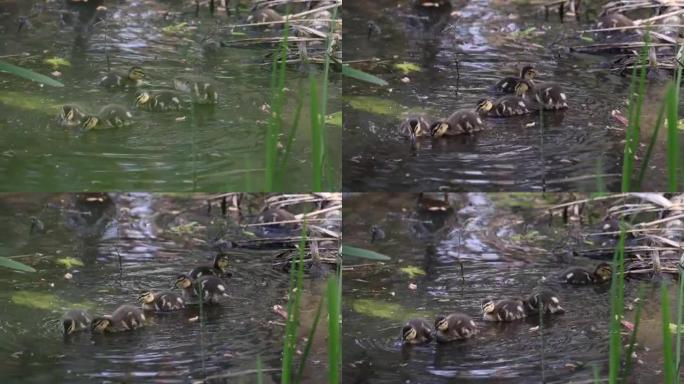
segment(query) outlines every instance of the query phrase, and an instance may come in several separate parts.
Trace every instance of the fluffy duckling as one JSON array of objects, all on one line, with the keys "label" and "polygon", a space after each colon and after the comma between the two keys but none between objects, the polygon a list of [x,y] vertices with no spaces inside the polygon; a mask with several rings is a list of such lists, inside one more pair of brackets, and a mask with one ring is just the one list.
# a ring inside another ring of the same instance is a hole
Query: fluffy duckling
[{"label": "fluffy duckling", "polygon": [[421,344],[429,342],[432,340],[432,330],[429,324],[425,321],[421,319],[411,319],[402,329],[402,339],[405,344]]},{"label": "fluffy duckling", "polygon": [[433,119],[425,115],[416,115],[407,117],[399,126],[399,131],[402,136],[407,137],[412,141],[410,142],[415,142],[417,137],[421,137],[430,136],[430,128],[433,123]]},{"label": "fluffy duckling", "polygon": [[434,122],[430,129],[431,135],[434,137],[453,136],[465,134],[469,134],[480,131],[486,128],[485,122],[481,118],[479,114],[471,110],[460,110],[453,113],[445,120]]},{"label": "fluffy duckling", "polygon": [[209,266],[199,266],[194,268],[188,275],[193,281],[203,276],[208,276],[229,277],[230,273],[228,270],[229,264],[229,260],[228,255],[222,253],[218,253],[214,258],[213,265]]},{"label": "fluffy duckling", "polygon": [[106,75],[100,80],[99,85],[108,88],[134,88],[142,85],[145,74],[142,68],[137,66],[134,66],[125,74],[111,72]]},{"label": "fluffy duckling", "polygon": [[163,112],[170,111],[177,111],[182,109],[183,105],[179,95],[174,92],[168,91],[142,91],[137,94],[135,103],[136,107],[142,110]]},{"label": "fluffy duckling", "polygon": [[446,316],[438,316],[435,321],[435,337],[438,342],[447,342],[466,339],[478,334],[478,327],[472,318],[467,315],[459,313],[453,313]]},{"label": "fluffy duckling", "polygon": [[501,300],[496,302],[492,299],[488,299],[482,304],[483,314],[483,320],[488,321],[507,322],[522,319],[526,317],[526,313],[524,308],[524,304],[522,300],[516,299]]},{"label": "fluffy duckling", "polygon": [[138,296],[138,300],[142,305],[142,309],[146,311],[165,312],[177,311],[185,308],[185,304],[183,299],[174,293],[155,293],[151,291],[145,291]]},{"label": "fluffy duckling", "polygon": [[570,284],[577,285],[600,284],[609,281],[612,276],[612,268],[610,264],[604,262],[598,265],[593,272],[581,267],[571,267],[562,272],[561,275],[563,282]]},{"label": "fluffy duckling", "polygon": [[60,114],[58,118],[59,124],[64,127],[74,127],[81,126],[88,116],[81,108],[75,105],[68,104],[70,105],[63,105],[61,108]]},{"label": "fluffy duckling", "polygon": [[174,88],[179,91],[191,94],[194,102],[198,104],[216,104],[218,101],[218,94],[215,87],[212,83],[202,78],[189,75],[183,75],[174,78]]},{"label": "fluffy duckling", "polygon": [[539,103],[544,110],[559,110],[568,108],[567,97],[558,84],[552,83],[542,83],[536,84],[529,80],[521,80],[517,85],[515,89],[516,95],[522,98],[528,103]]},{"label": "fluffy duckling", "polygon": [[525,65],[521,70],[518,78],[514,77],[507,77],[499,81],[494,87],[495,92],[510,94],[515,93],[516,87],[521,80],[532,80],[536,77],[538,73],[534,67],[529,65]]},{"label": "fluffy duckling", "polygon": [[179,274],[174,285],[174,286],[182,289],[182,295],[185,299],[189,299],[197,297],[194,287],[194,283],[195,279],[191,278],[188,274]]},{"label": "fluffy duckling", "polygon": [[483,116],[506,117],[524,115],[530,113],[527,104],[524,99],[518,96],[510,95],[499,98],[494,101],[487,99],[482,99],[477,103],[476,111]]},{"label": "fluffy duckling", "polygon": [[209,304],[218,304],[222,296],[227,298],[226,287],[222,280],[214,276],[203,276],[198,279],[195,283],[195,288],[198,293],[200,293],[204,303]]},{"label": "fluffy duckling", "polygon": [[91,328],[92,332],[101,333],[108,333],[132,330],[142,327],[145,325],[146,318],[142,310],[131,305],[120,305],[111,315],[107,315],[93,319],[91,323]]},{"label": "fluffy duckling", "polygon": [[540,307],[543,314],[561,314],[565,312],[560,303],[560,300],[556,294],[546,289],[541,289],[534,292],[524,300],[525,308],[527,315],[539,314]]},{"label": "fluffy duckling", "polygon": [[63,330],[64,335],[67,336],[73,333],[81,331],[88,329],[89,325],[91,321],[90,317],[84,310],[78,309],[72,309],[66,312],[62,318]]},{"label": "fluffy duckling", "polygon": [[125,127],[131,124],[133,116],[129,111],[122,107],[117,105],[107,105],[101,109],[100,113],[96,116],[88,116],[83,123],[82,128],[87,131],[92,130],[96,130]]}]

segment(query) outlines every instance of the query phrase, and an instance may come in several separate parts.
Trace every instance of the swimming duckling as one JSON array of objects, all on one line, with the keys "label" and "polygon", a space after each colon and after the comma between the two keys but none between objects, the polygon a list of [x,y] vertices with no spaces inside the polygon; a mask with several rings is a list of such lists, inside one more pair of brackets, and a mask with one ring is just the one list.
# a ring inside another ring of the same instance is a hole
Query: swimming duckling
[{"label": "swimming duckling", "polygon": [[460,313],[453,313],[446,316],[438,316],[435,321],[435,335],[437,342],[447,342],[466,339],[478,334],[478,328],[475,322],[470,316]]},{"label": "swimming duckling", "polygon": [[141,91],[136,96],[136,107],[142,110],[165,112],[166,111],[175,111],[180,110],[183,106],[179,95],[174,92],[168,91]]},{"label": "swimming duckling", "polygon": [[471,110],[460,110],[453,113],[445,120],[433,123],[430,129],[432,137],[453,136],[464,134],[469,134],[480,131],[486,128],[485,122],[481,118],[479,114]]},{"label": "swimming duckling", "polygon": [[133,330],[144,326],[146,319],[142,309],[130,305],[120,305],[111,315],[107,315],[93,319],[91,323],[91,331],[99,333],[107,333]]},{"label": "swimming duckling", "polygon": [[520,74],[518,78],[514,77],[507,77],[499,81],[494,87],[495,92],[510,94],[515,92],[516,87],[521,80],[533,80],[536,76],[538,74],[536,70],[533,66],[527,65],[521,69]]},{"label": "swimming duckling", "polygon": [[129,111],[122,107],[117,105],[107,105],[101,109],[100,113],[96,116],[88,116],[82,125],[83,129],[87,131],[97,129],[97,130],[113,128],[119,128],[132,124],[132,115]]},{"label": "swimming duckling", "polygon": [[540,305],[543,314],[561,314],[565,312],[560,303],[560,300],[556,294],[546,289],[541,289],[534,292],[524,300],[525,308],[528,316],[534,314],[539,314]]},{"label": "swimming duckling", "polygon": [[535,101],[540,104],[544,110],[558,110],[568,108],[567,97],[558,84],[552,83],[542,83],[536,84],[529,80],[521,80],[516,87],[515,91],[517,95],[529,103],[534,103]]},{"label": "swimming duckling", "polygon": [[411,319],[402,329],[402,339],[404,343],[409,344],[420,344],[430,342],[432,339],[432,330],[427,322],[421,319]]},{"label": "swimming duckling", "polygon": [[433,123],[433,119],[425,115],[416,115],[407,117],[399,126],[399,131],[402,136],[407,137],[412,141],[410,142],[415,142],[417,137],[421,137],[430,136],[430,128]]},{"label": "swimming duckling", "polygon": [[565,283],[577,285],[598,284],[606,282],[610,280],[612,275],[612,268],[610,264],[606,263],[601,263],[596,268],[593,273],[582,267],[571,267],[562,272],[562,279]]},{"label": "swimming duckling", "polygon": [[111,72],[106,75],[100,80],[99,85],[108,88],[134,88],[142,85],[145,74],[142,68],[135,65],[134,67],[130,68],[127,74],[123,74]]},{"label": "swimming duckling", "polygon": [[65,313],[62,319],[63,329],[64,335],[67,336],[75,332],[82,331],[88,329],[91,320],[88,314],[84,310],[78,309],[72,309]]},{"label": "swimming duckling", "polygon": [[85,112],[75,105],[63,105],[61,109],[60,115],[58,119],[61,126],[66,127],[73,127],[82,125],[85,120],[88,116]]},{"label": "swimming duckling", "polygon": [[185,308],[185,304],[183,299],[175,294],[169,292],[160,294],[149,291],[145,291],[138,296],[138,301],[142,303],[142,309],[146,311],[167,312],[180,310]]},{"label": "swimming duckling", "polygon": [[222,280],[214,276],[201,276],[195,283],[195,288],[197,293],[201,293],[201,296],[205,304],[218,304],[221,297],[227,297],[226,288],[225,284]]},{"label": "swimming duckling", "polygon": [[183,274],[179,274],[174,285],[177,289],[178,287],[182,289],[182,295],[185,299],[189,299],[197,297],[194,287],[194,281],[189,275]]},{"label": "swimming duckling", "polygon": [[494,101],[487,99],[481,99],[478,103],[476,108],[477,112],[484,116],[506,117],[523,115],[530,113],[526,102],[520,97],[511,95],[500,98]]},{"label": "swimming duckling", "polygon": [[230,277],[230,272],[228,271],[229,261],[228,255],[223,253],[219,253],[214,257],[213,266],[199,266],[190,271],[188,275],[193,281],[203,276],[207,276]]},{"label": "swimming duckling", "polygon": [[194,103],[203,104],[216,104],[218,101],[218,94],[213,84],[201,78],[190,75],[183,75],[174,78],[174,88],[182,92],[190,93],[192,95]]},{"label": "swimming duckling", "polygon": [[522,300],[517,299],[501,300],[497,302],[491,299],[487,299],[482,305],[483,313],[483,319],[486,321],[492,321],[505,322],[518,320],[526,317],[526,313],[524,309],[524,304]]}]

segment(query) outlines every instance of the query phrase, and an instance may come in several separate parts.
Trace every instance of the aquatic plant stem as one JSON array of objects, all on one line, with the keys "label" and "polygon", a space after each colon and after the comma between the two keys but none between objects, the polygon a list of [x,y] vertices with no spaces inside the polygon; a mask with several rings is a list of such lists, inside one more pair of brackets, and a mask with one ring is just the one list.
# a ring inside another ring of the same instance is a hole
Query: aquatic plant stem
[{"label": "aquatic plant stem", "polygon": [[675,363],[676,361],[675,370],[675,376],[677,384],[681,382],[680,371],[681,373],[681,330],[683,322],[684,302],[684,267],[681,262],[678,264],[679,286],[677,302],[677,328],[676,332]]},{"label": "aquatic plant stem", "polygon": [[327,289],[328,315],[328,383],[331,384],[336,384],[340,383],[341,378],[340,374],[342,354],[341,353],[341,331],[340,327],[341,303],[341,288],[342,278],[340,268],[338,264],[338,272],[336,276],[328,279]]},{"label": "aquatic plant stem", "polygon": [[640,318],[645,294],[645,286],[642,284],[639,288],[638,295],[637,297],[639,298],[635,312],[634,325],[628,344],[628,348],[626,353],[625,364],[623,371],[622,378],[622,382],[627,382],[632,366],[632,357],[636,343],[636,339],[639,326],[640,322]]},{"label": "aquatic plant stem", "polygon": [[281,384],[289,384],[292,380],[292,375],[293,361],[296,349],[297,338],[296,338],[299,325],[300,305],[302,287],[305,253],[307,238],[307,226],[305,220],[302,225],[302,232],[301,239],[299,243],[299,257],[295,265],[292,265],[290,271],[290,287],[288,293],[287,316],[282,366]]},{"label": "aquatic plant stem", "polygon": [[609,345],[609,384],[617,384],[620,370],[621,354],[622,349],[620,328],[624,307],[624,258],[625,236],[625,228],[624,223],[620,223],[621,230],[617,248],[614,253],[613,262],[613,267],[616,272],[612,274],[610,290],[611,294],[610,328]]},{"label": "aquatic plant stem", "polygon": [[257,384],[263,384],[263,375],[261,357],[260,355],[257,355],[256,363],[257,377]]},{"label": "aquatic plant stem", "polygon": [[663,349],[664,371],[664,383],[674,383],[675,369],[674,365],[675,365],[674,359],[672,355],[672,349],[671,340],[672,336],[670,330],[670,319],[669,302],[668,287],[667,283],[661,283],[661,311],[662,321]]},{"label": "aquatic plant stem", "polygon": [[316,311],[313,324],[309,332],[307,342],[303,351],[299,367],[295,381],[295,383],[301,383],[308,356],[310,352],[317,327],[320,320],[320,316],[323,305],[326,297],[322,296]]}]

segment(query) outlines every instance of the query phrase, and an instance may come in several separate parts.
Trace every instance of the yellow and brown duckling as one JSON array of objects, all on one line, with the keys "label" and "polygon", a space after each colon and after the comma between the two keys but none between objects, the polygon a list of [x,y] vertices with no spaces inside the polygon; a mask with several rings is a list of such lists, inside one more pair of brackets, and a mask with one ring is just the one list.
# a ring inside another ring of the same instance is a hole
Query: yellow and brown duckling
[{"label": "yellow and brown duckling", "polygon": [[138,301],[142,303],[142,308],[144,311],[169,312],[180,310],[185,308],[185,303],[183,299],[177,295],[169,292],[163,293],[157,293],[150,291],[144,291],[138,297]]},{"label": "yellow and brown duckling", "polygon": [[438,342],[448,342],[470,338],[478,333],[478,328],[475,322],[470,316],[460,313],[453,313],[446,316],[438,316],[435,321],[435,337]]},{"label": "yellow and brown duckling", "polygon": [[495,301],[492,299],[487,299],[482,303],[483,319],[486,321],[507,322],[514,321],[525,318],[526,314],[523,301],[519,299],[510,299]]},{"label": "yellow and brown duckling", "polygon": [[559,297],[555,293],[545,289],[539,289],[534,292],[524,300],[525,307],[524,307],[528,315],[539,314],[540,310],[542,314],[561,314],[565,312],[564,308],[561,305]]},{"label": "yellow and brown duckling", "polygon": [[567,99],[566,95],[558,84],[552,83],[535,83],[529,80],[521,80],[516,87],[516,94],[521,97],[531,106],[539,106],[545,110],[559,110],[568,108]]},{"label": "yellow and brown duckling", "polygon": [[144,326],[146,319],[144,313],[140,308],[130,305],[121,305],[110,315],[94,318],[91,323],[91,331],[98,333],[109,333],[133,330]]},{"label": "yellow and brown duckling", "polygon": [[84,310],[80,309],[72,309],[67,311],[62,318],[63,332],[65,336],[67,336],[73,333],[81,331],[88,329],[91,322],[90,316]]},{"label": "yellow and brown duckling", "polygon": [[137,108],[143,110],[160,112],[173,111],[177,111],[183,108],[183,104],[180,97],[177,93],[170,91],[141,91],[136,96],[136,100],[135,104]]},{"label": "yellow and brown duckling", "polygon": [[416,115],[414,116],[409,116],[400,124],[399,129],[400,135],[409,138],[411,142],[415,142],[417,137],[426,137],[431,135],[430,128],[433,123],[433,119],[425,115]]},{"label": "yellow and brown duckling", "polygon": [[432,136],[437,138],[447,136],[453,136],[465,134],[471,134],[482,130],[486,128],[486,125],[479,114],[471,110],[460,110],[453,113],[445,120],[434,122],[430,129],[430,131]]},{"label": "yellow and brown duckling", "polygon": [[126,109],[118,105],[108,105],[103,107],[97,116],[87,116],[81,127],[86,131],[93,130],[98,130],[124,127],[130,125],[132,122],[133,115]]},{"label": "yellow and brown duckling", "polygon": [[100,80],[99,85],[108,88],[135,88],[142,85],[145,74],[142,68],[134,65],[126,74],[111,72],[106,75]]},{"label": "yellow and brown duckling", "polygon": [[562,281],[569,284],[578,285],[598,284],[610,281],[613,272],[610,264],[606,263],[602,263],[597,266],[593,272],[581,267],[571,267],[565,270],[561,274]]},{"label": "yellow and brown duckling", "polygon": [[494,91],[500,93],[511,94],[516,92],[516,88],[521,80],[533,80],[538,74],[536,70],[533,66],[527,65],[523,66],[520,72],[519,77],[506,77],[498,82],[494,87]]},{"label": "yellow and brown duckling", "polygon": [[227,297],[227,289],[224,282],[220,278],[213,276],[201,276],[195,283],[195,288],[198,294],[200,294],[204,303],[209,304],[218,304],[222,297]]},{"label": "yellow and brown duckling", "polygon": [[193,281],[203,276],[207,276],[228,277],[232,274],[228,271],[229,263],[229,256],[223,253],[218,253],[214,258],[213,264],[210,266],[199,266],[190,271],[188,275]]},{"label": "yellow and brown duckling", "polygon": [[493,101],[488,99],[481,99],[478,103],[476,108],[477,112],[484,116],[503,117],[507,117],[524,115],[530,113],[528,106],[524,99],[518,96],[508,95],[497,99]]},{"label": "yellow and brown duckling", "polygon": [[68,104],[61,107],[60,115],[58,119],[61,126],[66,127],[76,127],[81,126],[88,116],[80,107],[72,104]]},{"label": "yellow and brown duckling", "polygon": [[195,291],[194,284],[195,280],[190,277],[189,275],[185,274],[179,274],[174,285],[176,288],[181,288],[182,292],[182,296],[186,299],[196,298],[197,296]]},{"label": "yellow and brown duckling", "polygon": [[404,343],[409,344],[421,344],[429,342],[433,339],[431,326],[425,321],[421,319],[411,319],[402,329],[402,339]]},{"label": "yellow and brown duckling", "polygon": [[174,78],[174,88],[179,91],[191,94],[193,101],[198,104],[216,104],[218,101],[218,94],[213,84],[209,81],[202,78],[191,75],[183,75]]}]

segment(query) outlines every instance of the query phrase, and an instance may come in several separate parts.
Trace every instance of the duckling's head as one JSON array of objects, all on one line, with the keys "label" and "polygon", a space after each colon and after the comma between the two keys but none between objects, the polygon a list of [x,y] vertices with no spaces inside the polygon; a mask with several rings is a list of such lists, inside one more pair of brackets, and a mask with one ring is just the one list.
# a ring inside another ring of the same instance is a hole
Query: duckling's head
[{"label": "duckling's head", "polygon": [[145,91],[141,91],[143,92],[139,92],[136,96],[136,106],[139,106],[145,104],[149,101],[151,97],[149,93]]},{"label": "duckling's head", "polygon": [[482,303],[482,309],[484,313],[493,313],[495,309],[495,304],[493,299],[489,298],[487,299],[485,299]]},{"label": "duckling's head", "polygon": [[133,66],[129,71],[128,74],[129,79],[136,81],[140,80],[144,78],[145,74],[142,68],[137,66]]},{"label": "duckling's head", "polygon": [[63,331],[65,336],[66,336],[74,332],[76,324],[74,319],[64,319],[63,322]]},{"label": "duckling's head", "polygon": [[417,334],[417,330],[412,326],[408,324],[403,327],[402,332],[402,337],[404,341],[409,342],[410,342],[416,338]]},{"label": "duckling's head", "polygon": [[194,87],[193,86],[193,81],[190,79],[183,76],[179,76],[179,77],[174,78],[174,88],[181,91],[186,92],[192,92]]},{"label": "duckling's head", "polygon": [[440,137],[442,136],[448,131],[449,127],[449,123],[447,122],[441,121],[443,122],[437,122],[433,124],[430,128],[430,132],[431,136],[436,137]]},{"label": "duckling's head", "polygon": [[219,253],[215,256],[214,263],[215,267],[219,269],[220,271],[225,273],[227,270],[229,266],[229,262],[228,255],[227,255],[223,253]]},{"label": "duckling's head", "polygon": [[522,79],[531,80],[535,78],[538,74],[538,73],[534,67],[530,65],[525,65],[521,70],[521,76],[520,76]]},{"label": "duckling's head", "polygon": [[604,282],[610,280],[612,276],[612,266],[609,264],[604,262],[598,265],[594,273],[599,282]]},{"label": "duckling's head", "polygon": [[102,333],[106,331],[106,329],[110,327],[112,323],[111,324],[111,319],[105,316],[103,317],[94,318],[91,323],[91,329],[93,332],[97,332]]},{"label": "duckling's head", "polygon": [[85,130],[89,130],[93,129],[97,126],[99,122],[99,118],[95,116],[88,116],[84,122],[83,125],[83,129]]},{"label": "duckling's head", "polygon": [[516,95],[521,97],[530,90],[532,89],[532,85],[529,81],[523,80],[524,81],[519,81],[515,88],[515,93]]},{"label": "duckling's head", "polygon": [[155,299],[155,295],[150,291],[146,291],[141,293],[138,297],[138,301],[142,303],[149,304],[153,303]]},{"label": "duckling's head", "polygon": [[75,117],[76,111],[75,112],[75,107],[70,105],[63,105],[62,108],[61,114],[61,118],[66,121],[73,121]]},{"label": "duckling's head", "polygon": [[492,110],[493,106],[494,106],[492,101],[488,99],[483,99],[479,100],[476,107],[476,111],[480,114],[486,114],[490,111]]},{"label": "duckling's head", "polygon": [[176,287],[180,287],[184,289],[191,287],[192,283],[192,280],[186,275],[183,274],[178,276],[175,285]]},{"label": "duckling's head", "polygon": [[444,332],[448,330],[448,322],[445,316],[438,316],[435,320],[435,329]]}]

